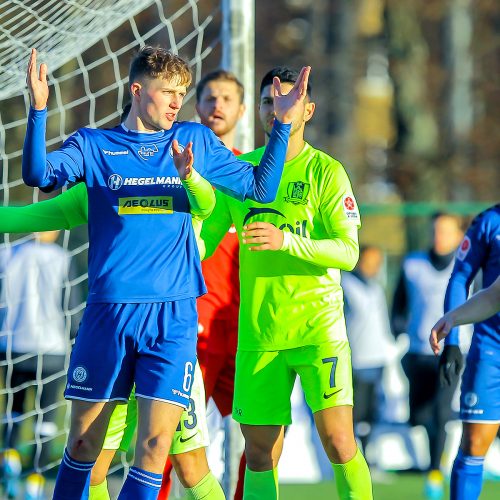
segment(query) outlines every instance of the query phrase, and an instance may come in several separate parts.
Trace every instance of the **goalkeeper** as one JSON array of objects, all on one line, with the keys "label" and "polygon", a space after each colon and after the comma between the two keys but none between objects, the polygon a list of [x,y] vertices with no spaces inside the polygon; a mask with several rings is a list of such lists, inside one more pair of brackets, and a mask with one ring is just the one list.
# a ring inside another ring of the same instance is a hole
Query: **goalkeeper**
[{"label": "goalkeeper", "polygon": [[[342,165],[327,154],[312,147],[304,141],[305,124],[313,117],[315,105],[311,100],[309,85],[307,97],[301,104],[301,112],[292,123],[284,170],[275,202],[267,204],[235,201],[216,191],[217,202],[213,214],[203,224],[200,246],[206,245],[206,255],[210,256],[233,222],[240,237],[240,281],[241,293],[233,417],[242,425],[247,463],[243,496],[247,500],[278,499],[277,467],[283,444],[284,426],[291,424],[291,392],[297,375],[301,378],[306,400],[312,411],[324,447],[334,469],[338,491],[342,499],[353,498],[367,500],[372,498],[370,472],[354,438],[352,409],[353,401],[350,353],[344,322],[340,269],[352,270],[358,258],[358,230],[360,218],[349,180]],[[290,91],[299,77],[298,72],[285,68],[275,68],[263,78],[260,89],[260,119],[268,138],[276,118],[273,109],[273,81],[281,80],[283,92]],[[241,157],[257,165],[264,152],[262,148]]]}]

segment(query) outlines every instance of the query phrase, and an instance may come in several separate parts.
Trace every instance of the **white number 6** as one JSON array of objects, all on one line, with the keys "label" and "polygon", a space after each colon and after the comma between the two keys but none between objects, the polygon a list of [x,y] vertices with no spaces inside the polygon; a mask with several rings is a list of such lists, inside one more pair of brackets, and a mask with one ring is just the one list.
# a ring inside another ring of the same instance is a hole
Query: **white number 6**
[{"label": "white number 6", "polygon": [[183,387],[184,391],[188,392],[190,389],[192,382],[193,374],[192,376],[193,368],[193,363],[189,362],[185,362],[185,372],[184,376]]}]

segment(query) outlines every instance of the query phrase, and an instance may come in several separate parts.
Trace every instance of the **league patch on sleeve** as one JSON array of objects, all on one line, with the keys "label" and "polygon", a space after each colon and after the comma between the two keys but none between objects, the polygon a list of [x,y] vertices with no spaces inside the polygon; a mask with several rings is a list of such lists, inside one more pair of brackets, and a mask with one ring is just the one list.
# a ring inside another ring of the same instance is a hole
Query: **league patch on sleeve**
[{"label": "league patch on sleeve", "polygon": [[463,261],[468,254],[471,248],[471,241],[469,237],[465,236],[456,253],[456,258],[461,261]]},{"label": "league patch on sleeve", "polygon": [[354,220],[359,221],[359,212],[354,196],[348,194],[343,196],[342,200],[342,204],[344,212],[347,218]]}]

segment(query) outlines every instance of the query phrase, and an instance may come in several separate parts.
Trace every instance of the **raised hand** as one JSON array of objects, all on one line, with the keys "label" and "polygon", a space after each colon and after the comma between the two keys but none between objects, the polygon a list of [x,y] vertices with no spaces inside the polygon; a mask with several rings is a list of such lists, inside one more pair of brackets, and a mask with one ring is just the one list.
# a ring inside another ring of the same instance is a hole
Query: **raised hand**
[{"label": "raised hand", "polygon": [[243,227],[242,238],[242,243],[248,245],[249,250],[253,251],[274,250],[280,250],[283,244],[283,231],[275,227],[273,224],[265,222],[253,222]]},{"label": "raised hand", "polygon": [[278,77],[274,77],[273,81],[274,103],[274,110],[276,118],[283,123],[291,123],[296,115],[303,113],[302,103],[307,95],[307,88],[309,76],[311,69],[310,65],[302,68],[298,78],[293,87],[286,95],[282,93],[281,83]]},{"label": "raised hand", "polygon": [[26,80],[30,96],[31,104],[35,109],[40,110],[46,108],[49,92],[47,81],[47,66],[44,62],[40,66],[39,72],[37,72],[37,61],[36,59],[37,53],[36,49],[32,49],[27,69],[27,76]]},{"label": "raised hand", "polygon": [[174,163],[180,177],[182,181],[183,180],[189,179],[192,173],[194,158],[192,150],[192,142],[189,142],[187,146],[181,152],[178,141],[174,139],[172,142],[172,147]]}]

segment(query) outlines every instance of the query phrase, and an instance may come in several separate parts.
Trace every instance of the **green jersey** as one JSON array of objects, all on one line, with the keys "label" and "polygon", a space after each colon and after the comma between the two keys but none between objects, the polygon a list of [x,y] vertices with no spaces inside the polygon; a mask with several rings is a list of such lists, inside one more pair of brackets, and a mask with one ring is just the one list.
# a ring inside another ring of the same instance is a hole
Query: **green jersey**
[{"label": "green jersey", "polygon": [[88,198],[86,184],[80,183],[58,196],[42,202],[20,207],[0,207],[0,233],[30,232],[55,230],[58,229],[71,229],[80,225],[87,224],[88,218]]},{"label": "green jersey", "polygon": [[[208,256],[213,252],[218,243],[233,222],[240,237],[243,226],[252,222],[262,221],[271,223],[285,232],[283,245],[280,251],[251,251],[244,245],[240,244],[240,286],[241,290],[238,349],[243,350],[281,350],[336,340],[347,340],[343,312],[343,296],[340,284],[340,269],[349,270],[353,268],[358,258],[357,232],[360,225],[359,213],[348,177],[342,165],[330,156],[306,143],[301,153],[286,163],[275,201],[269,204],[260,204],[250,200],[239,202],[217,191],[217,202],[214,212],[204,223],[201,235]],[[264,152],[262,148],[241,157],[257,165]]]}]

